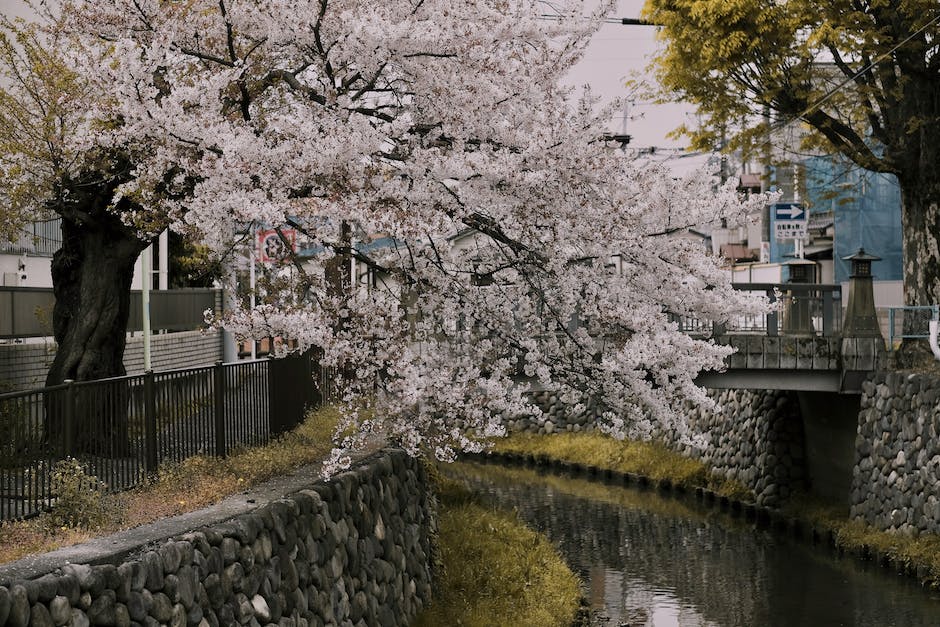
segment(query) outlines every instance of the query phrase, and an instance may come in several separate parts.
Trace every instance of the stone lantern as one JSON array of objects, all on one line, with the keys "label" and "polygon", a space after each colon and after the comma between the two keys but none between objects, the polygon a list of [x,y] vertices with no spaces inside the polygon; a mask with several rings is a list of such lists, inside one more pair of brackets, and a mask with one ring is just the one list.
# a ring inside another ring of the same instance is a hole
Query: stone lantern
[{"label": "stone lantern", "polygon": [[882,258],[867,253],[861,247],[855,254],[842,258],[852,262],[852,273],[850,277],[848,301],[843,324],[843,337],[869,338],[883,338],[875,309],[871,267],[873,261],[878,261]]}]

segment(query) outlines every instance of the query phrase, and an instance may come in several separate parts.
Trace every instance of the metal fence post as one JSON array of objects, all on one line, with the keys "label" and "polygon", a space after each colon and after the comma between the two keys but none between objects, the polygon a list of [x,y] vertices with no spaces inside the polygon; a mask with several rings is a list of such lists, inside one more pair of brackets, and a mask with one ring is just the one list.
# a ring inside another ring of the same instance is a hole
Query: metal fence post
[{"label": "metal fence post", "polygon": [[214,374],[214,412],[215,434],[215,456],[222,458],[226,457],[225,430],[225,374],[222,360],[215,363]]},{"label": "metal fence post", "polygon": [[157,449],[156,400],[154,373],[151,369],[145,372],[144,385],[144,435],[145,469],[148,474],[156,472],[158,465]]},{"label": "metal fence post", "polygon": [[823,337],[829,337],[833,335],[835,311],[834,310],[834,304],[833,291],[825,288],[822,293],[823,299]]},{"label": "metal fence post", "polygon": [[75,409],[74,380],[67,379],[64,381],[65,387],[65,395],[63,413],[64,448],[63,452],[64,456],[71,456],[75,449],[74,444],[74,429]]},{"label": "metal fence post", "polygon": [[[767,336],[774,337],[778,335],[778,326],[779,312],[775,310],[766,314],[766,322]],[[768,289],[767,294],[770,302],[773,303],[777,302],[776,295],[773,289]]]},{"label": "metal fence post", "polygon": [[269,433],[273,436],[282,433],[283,406],[279,386],[282,382],[280,380],[284,375],[283,371],[275,364],[275,360],[273,356],[268,354],[264,363],[268,373],[267,398],[269,429]]},{"label": "metal fence post", "polygon": [[889,321],[888,328],[889,326],[888,339],[888,350],[893,352],[894,348],[894,344],[895,314],[895,308],[891,307],[893,308],[889,308]]}]

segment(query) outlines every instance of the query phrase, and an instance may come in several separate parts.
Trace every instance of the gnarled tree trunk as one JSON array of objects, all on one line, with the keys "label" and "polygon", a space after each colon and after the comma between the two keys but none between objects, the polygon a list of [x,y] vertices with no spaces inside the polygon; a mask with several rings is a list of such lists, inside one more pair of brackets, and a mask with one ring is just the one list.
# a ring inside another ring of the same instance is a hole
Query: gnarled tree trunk
[{"label": "gnarled tree trunk", "polygon": [[67,219],[62,221],[63,245],[53,258],[52,271],[55,300],[53,315],[53,332],[59,348],[47,376],[46,385],[55,385],[67,379],[85,381],[124,375],[123,357],[130,304],[130,290],[135,261],[146,245],[115,216],[110,216],[109,223],[79,224]]},{"label": "gnarled tree trunk", "polygon": [[[52,274],[55,303],[53,314],[53,333],[59,347],[46,379],[46,386],[54,386],[68,379],[79,382],[126,375],[123,361],[130,304],[130,290],[135,261],[149,243],[139,239],[135,229],[123,223],[119,214],[126,207],[108,208],[119,176],[88,175],[88,180],[68,181],[65,188],[71,193],[62,196],[68,201],[52,208],[62,216],[63,245],[52,259]],[[112,456],[121,454],[127,449],[127,388],[110,384],[107,388],[78,386],[72,392],[72,421],[68,454],[92,453]],[[60,396],[55,410],[47,398],[47,439],[64,443],[64,399]]]}]

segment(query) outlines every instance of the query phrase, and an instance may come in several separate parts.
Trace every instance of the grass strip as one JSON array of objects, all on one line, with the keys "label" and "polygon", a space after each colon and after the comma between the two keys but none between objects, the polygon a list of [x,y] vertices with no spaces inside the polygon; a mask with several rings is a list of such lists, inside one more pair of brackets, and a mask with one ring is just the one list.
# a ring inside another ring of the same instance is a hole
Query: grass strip
[{"label": "grass strip", "polygon": [[437,627],[441,625],[457,625],[465,627],[489,627],[493,625],[512,625],[520,627],[567,627],[572,624],[579,607],[579,582],[547,538],[529,528],[513,514],[489,508],[481,504],[464,488],[454,481],[438,478],[440,502],[439,541],[440,558],[439,573],[432,602],[413,622],[414,627]]},{"label": "grass strip", "polygon": [[867,555],[870,559],[889,559],[898,570],[916,577],[923,587],[935,590],[940,589],[940,534],[925,533],[915,536],[878,530],[862,522],[849,519],[843,510],[810,495],[797,492],[783,508],[785,513],[831,532],[836,547],[848,553]]},{"label": "grass strip", "polygon": [[495,451],[528,454],[595,466],[601,468],[643,475],[655,480],[668,479],[674,483],[688,488],[707,487],[722,495],[744,501],[754,501],[753,492],[736,481],[726,479],[712,473],[707,465],[700,461],[685,457],[657,443],[619,440],[598,433],[561,433],[545,436],[528,433],[514,433],[503,439],[496,441],[493,447]]},{"label": "grass strip", "polygon": [[[605,435],[582,433],[560,433],[546,436],[526,433],[517,433],[495,443],[494,450],[542,456],[614,470],[641,474],[657,480],[667,479],[688,487],[702,486],[733,499],[744,501],[754,501],[753,493],[740,483],[723,479],[712,474],[705,464],[682,456],[656,443],[627,441],[618,441]],[[797,492],[783,509],[786,514],[831,532],[836,546],[846,552],[890,559],[896,567],[916,576],[924,587],[940,590],[940,537],[936,534],[922,534],[917,537],[878,530],[862,522],[850,520],[845,507],[838,507]]]},{"label": "grass strip", "polygon": [[[111,494],[84,491],[77,499],[61,500],[54,509],[29,520],[0,523],[0,563],[10,562],[32,554],[44,552],[85,541],[91,538],[142,525],[163,518],[201,509],[217,503],[226,497],[305,465],[319,463],[326,459],[332,447],[331,438],[339,417],[338,411],[329,406],[310,413],[298,427],[262,446],[235,450],[224,459],[202,456],[191,457],[181,463],[162,465],[155,477],[138,487],[121,493]],[[98,483],[93,478],[79,477],[73,482],[85,485]],[[80,502],[81,512],[74,511]]]}]

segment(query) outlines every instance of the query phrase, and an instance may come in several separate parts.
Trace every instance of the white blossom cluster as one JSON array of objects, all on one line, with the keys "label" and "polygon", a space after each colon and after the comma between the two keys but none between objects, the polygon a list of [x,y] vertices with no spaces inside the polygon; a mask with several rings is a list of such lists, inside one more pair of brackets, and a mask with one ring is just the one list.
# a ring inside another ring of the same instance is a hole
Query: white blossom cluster
[{"label": "white blossom cluster", "polygon": [[[502,433],[502,416],[539,411],[527,403],[525,392],[532,385],[551,387],[571,408],[597,407],[600,422],[616,436],[648,436],[654,428],[686,431],[678,409],[685,398],[708,402],[692,381],[700,370],[720,368],[729,349],[677,332],[674,315],[717,322],[767,306],[734,291],[700,244],[680,236],[686,228],[751,211],[730,186],[716,191],[704,174],[676,180],[658,166],[640,168],[599,140],[610,113],[586,97],[577,102],[556,82],[579,58],[597,22],[538,20],[542,9],[535,0],[65,0],[61,27],[70,39],[69,61],[98,96],[71,139],[75,151],[119,150],[134,163],[134,177],[117,192],[132,197],[152,215],[133,216],[141,224],[169,223],[193,231],[222,258],[250,225],[300,228],[311,252],[283,272],[281,291],[229,316],[224,323],[240,335],[297,339],[299,349],[317,347],[340,379],[348,412],[334,467],[371,432],[389,436],[414,453],[425,451],[444,459]],[[377,278],[368,286],[345,280],[350,259]],[[390,243],[364,254],[353,244],[381,237]],[[579,2],[561,2],[560,13],[581,15]]]}]

